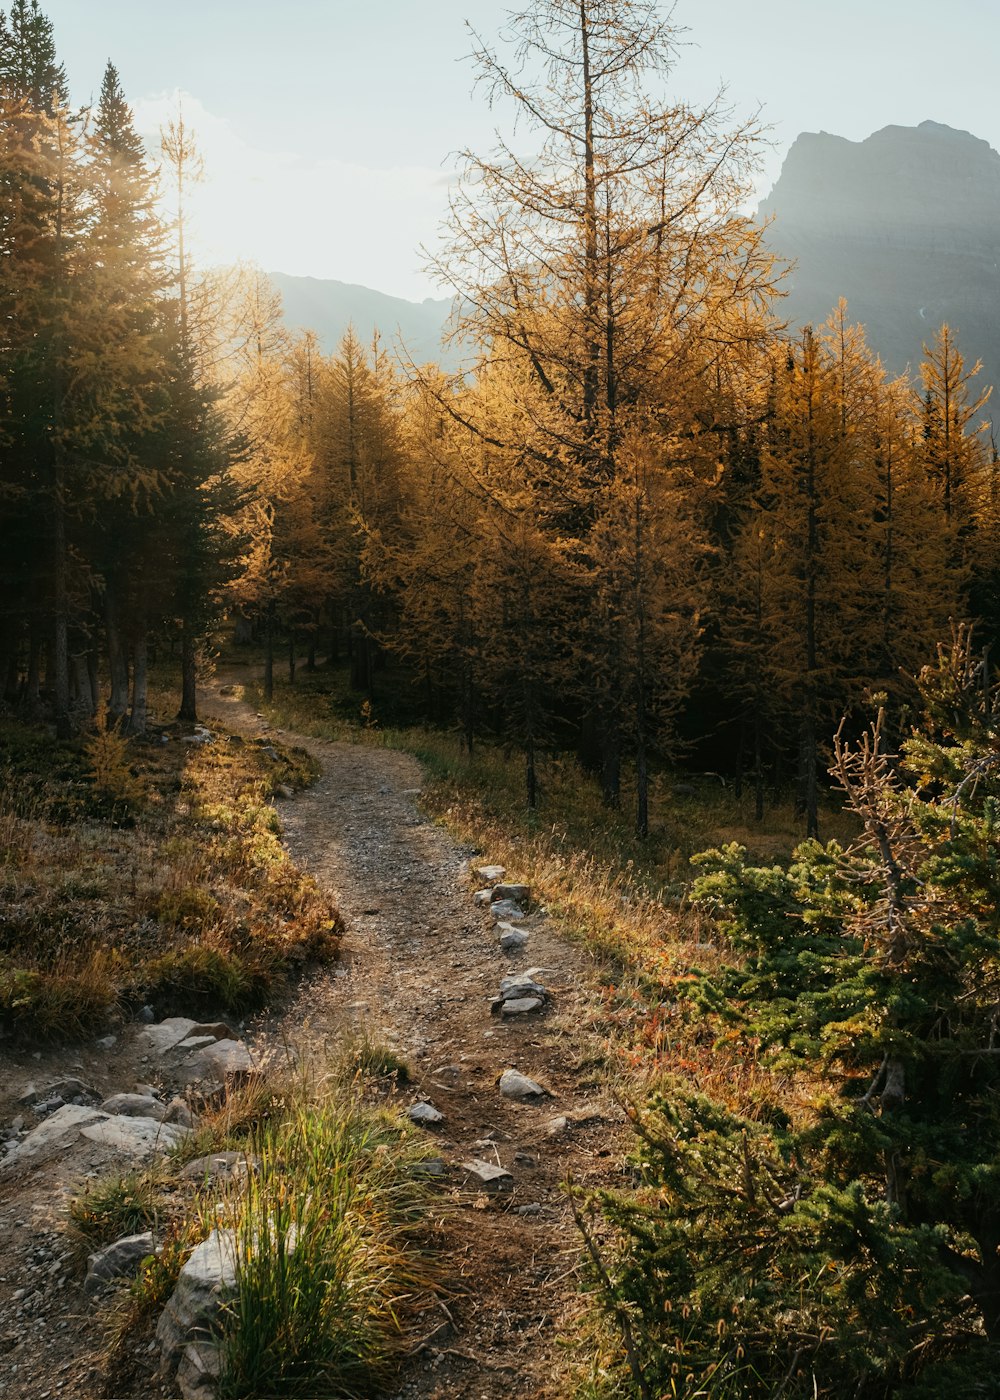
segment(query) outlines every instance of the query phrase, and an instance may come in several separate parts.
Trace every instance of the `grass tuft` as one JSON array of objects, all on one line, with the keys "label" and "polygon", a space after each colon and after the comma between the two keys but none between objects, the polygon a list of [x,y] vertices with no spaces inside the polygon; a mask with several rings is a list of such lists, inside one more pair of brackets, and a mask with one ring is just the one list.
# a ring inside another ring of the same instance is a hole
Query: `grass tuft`
[{"label": "grass tuft", "polygon": [[232,1203],[239,1290],[225,1318],[221,1400],[245,1400],[258,1396],[308,1397],[375,1394],[391,1371],[402,1341],[409,1306],[427,1294],[433,1276],[416,1243],[427,1192],[411,1169],[426,1150],[396,1118],[365,1107],[342,1091],[312,1106],[297,1106],[284,1121],[263,1131],[253,1146],[258,1168]]}]

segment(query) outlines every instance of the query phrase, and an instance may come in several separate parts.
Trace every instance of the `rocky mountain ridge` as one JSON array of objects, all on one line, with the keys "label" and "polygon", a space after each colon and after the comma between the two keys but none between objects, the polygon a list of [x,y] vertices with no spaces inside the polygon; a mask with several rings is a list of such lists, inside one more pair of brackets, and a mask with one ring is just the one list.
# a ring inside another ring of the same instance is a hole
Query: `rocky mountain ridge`
[{"label": "rocky mountain ridge", "polygon": [[1000,380],[1000,155],[979,137],[927,120],[916,127],[887,126],[859,143],[826,132],[801,134],[791,146],[775,186],[759,207],[759,217],[770,220],[767,241],[778,255],[793,261],[778,309],[791,328],[824,321],[841,296],[847,298],[851,320],[865,323],[871,344],[893,373],[918,369],[923,346],[945,320],[951,325],[968,364],[983,359],[982,384]]}]

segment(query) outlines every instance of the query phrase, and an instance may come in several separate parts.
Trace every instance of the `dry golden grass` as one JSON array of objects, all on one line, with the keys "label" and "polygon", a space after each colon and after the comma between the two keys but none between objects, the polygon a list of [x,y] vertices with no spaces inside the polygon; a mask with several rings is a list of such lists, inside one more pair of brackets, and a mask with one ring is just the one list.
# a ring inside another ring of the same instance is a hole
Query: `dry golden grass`
[{"label": "dry golden grass", "polygon": [[293,867],[279,841],[280,827],[270,797],[279,782],[302,786],[315,771],[304,753],[279,748],[276,760],[260,746],[221,734],[209,745],[186,745],[174,734],[169,742],[106,740],[96,732],[77,744],[53,745],[44,731],[9,724],[0,728],[0,897],[0,1023],[8,1033],[67,1038],[92,1030],[112,1011],[152,1003],[157,1012],[245,1011],[265,1003],[295,965],[336,955],[340,918],[312,880]]}]

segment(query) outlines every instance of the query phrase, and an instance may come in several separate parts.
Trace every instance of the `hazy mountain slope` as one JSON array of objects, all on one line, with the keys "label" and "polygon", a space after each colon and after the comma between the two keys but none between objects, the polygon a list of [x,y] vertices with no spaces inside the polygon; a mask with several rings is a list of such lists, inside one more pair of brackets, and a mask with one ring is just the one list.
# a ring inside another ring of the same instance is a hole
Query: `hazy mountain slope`
[{"label": "hazy mountain slope", "polygon": [[870,341],[893,371],[920,364],[921,345],[945,319],[959,332],[959,344],[968,361],[984,359],[983,382],[1000,384],[1000,156],[985,142],[967,133],[928,121],[915,128],[889,126],[858,143],[823,132],[801,134],[790,149],[775,187],[759,207],[761,216],[774,218],[767,238],[775,251],[798,262],[785,284],[788,295],[777,310],[793,326],[824,321],[840,295],[847,297],[851,319],[867,324]]},{"label": "hazy mountain slope", "polygon": [[269,277],[282,296],[286,322],[292,329],[312,329],[317,335],[325,352],[334,351],[350,323],[362,342],[369,344],[376,329],[387,346],[393,349],[400,338],[414,361],[442,360],[441,333],[451,310],[451,299],[429,299],[416,303],[361,286],[334,281],[270,272]]}]

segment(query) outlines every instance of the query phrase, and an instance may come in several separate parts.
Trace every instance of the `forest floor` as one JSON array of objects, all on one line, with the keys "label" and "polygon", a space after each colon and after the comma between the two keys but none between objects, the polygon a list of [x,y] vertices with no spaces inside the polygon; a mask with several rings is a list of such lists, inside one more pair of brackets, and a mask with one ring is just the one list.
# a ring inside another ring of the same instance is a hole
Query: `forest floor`
[{"label": "forest floor", "polygon": [[[426,1099],[444,1115],[433,1134],[435,1152],[443,1164],[431,1230],[443,1271],[444,1292],[427,1310],[409,1362],[390,1395],[399,1400],[488,1400],[502,1396],[566,1397],[581,1359],[567,1339],[579,1332],[581,1243],[563,1186],[568,1177],[584,1187],[622,1183],[622,1113],[608,1091],[592,964],[581,947],[562,938],[541,910],[527,919],[528,944],[512,957],[501,952],[488,910],[473,907],[474,867],[490,863],[491,852],[465,850],[419,810],[422,770],[413,756],[376,745],[324,741],[274,729],[240,699],[235,675],[219,674],[204,701],[203,719],[250,736],[271,735],[306,748],[323,768],[316,784],[280,805],[285,842],[295,862],[313,874],[339,906],[347,927],[339,961],[301,981],[283,1011],[247,1024],[246,1037],[258,1051],[285,1045],[314,1064],[351,1042],[388,1046],[408,1065],[410,1079],[394,1090],[400,1108]],[[94,1400],[102,1394],[105,1341],[99,1308],[84,1294],[65,1234],[64,1210],[82,1172],[92,1177],[108,1167],[96,1151],[86,1160],[64,1153],[32,1170],[0,1178],[0,1393],[24,1400]],[[25,1087],[75,1073],[104,1093],[128,1090],[151,1074],[136,1027],[124,1026],[112,1046],[90,1043],[55,1050],[9,1049],[0,1053],[0,1124],[11,1122]],[[543,1012],[510,1023],[490,1014],[490,1003],[504,974],[540,967],[555,996]],[[499,1093],[498,1080],[511,1067],[544,1085],[546,1096],[536,1103],[513,1102]],[[461,1165],[474,1158],[499,1165],[513,1177],[506,1190],[492,1195]],[[142,1363],[132,1396],[175,1393],[152,1382],[153,1354]]]}]

